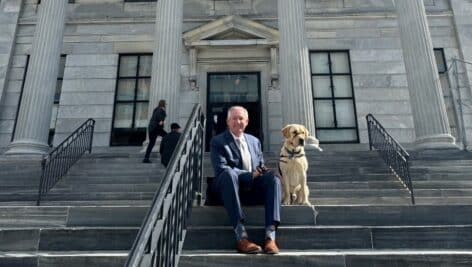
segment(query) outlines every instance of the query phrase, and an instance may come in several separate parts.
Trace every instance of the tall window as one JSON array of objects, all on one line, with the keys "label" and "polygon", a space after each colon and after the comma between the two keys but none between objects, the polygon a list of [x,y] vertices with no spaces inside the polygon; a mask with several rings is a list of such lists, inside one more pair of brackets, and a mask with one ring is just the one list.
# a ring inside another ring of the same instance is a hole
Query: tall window
[{"label": "tall window", "polygon": [[352,77],[349,53],[348,51],[312,51],[310,54],[311,72],[314,104],[316,135],[320,142],[327,143],[359,143],[357,124],[356,110],[355,106],[352,82]]},{"label": "tall window", "polygon": [[434,53],[439,74],[439,77],[442,89],[444,99],[446,107],[446,111],[448,118],[452,134],[454,137],[458,138],[457,117],[454,106],[454,101],[448,75],[448,69],[445,57],[444,49],[440,48],[435,48]]},{"label": "tall window", "polygon": [[122,54],[119,59],[118,74],[115,97],[115,103],[113,119],[113,124],[111,140],[111,145],[141,145],[146,137],[146,133],[149,99],[149,94],[151,78],[152,65],[152,54]]},{"label": "tall window", "polygon": [[54,103],[53,105],[49,132],[48,143],[51,147],[53,144],[54,138],[56,125],[57,121],[59,106],[59,102],[62,90],[62,86],[64,74],[66,59],[66,55],[61,55],[59,69],[55,92],[54,97]]}]

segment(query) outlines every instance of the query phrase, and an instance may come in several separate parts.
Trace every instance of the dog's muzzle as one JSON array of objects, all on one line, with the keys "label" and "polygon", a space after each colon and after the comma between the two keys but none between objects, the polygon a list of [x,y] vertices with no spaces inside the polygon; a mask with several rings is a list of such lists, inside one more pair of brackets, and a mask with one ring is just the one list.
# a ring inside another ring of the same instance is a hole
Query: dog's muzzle
[{"label": "dog's muzzle", "polygon": [[304,139],[300,139],[299,142],[301,146],[304,146],[305,140]]}]

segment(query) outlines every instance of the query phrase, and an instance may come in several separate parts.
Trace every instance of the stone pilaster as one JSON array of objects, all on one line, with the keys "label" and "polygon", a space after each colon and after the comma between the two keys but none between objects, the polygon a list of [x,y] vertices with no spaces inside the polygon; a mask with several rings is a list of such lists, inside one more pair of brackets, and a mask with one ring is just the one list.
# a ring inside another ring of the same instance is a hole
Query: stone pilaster
[{"label": "stone pilaster", "polygon": [[305,0],[278,0],[278,19],[280,38],[279,50],[280,58],[280,87],[282,99],[282,107],[283,125],[295,123],[305,125],[311,135],[315,135],[315,127],[313,107],[313,99],[311,85],[311,77],[308,51],[305,33]]},{"label": "stone pilaster", "polygon": [[22,1],[18,0],[13,1],[0,1],[0,25],[4,26],[0,28],[0,36],[2,36],[2,40],[0,43],[0,103],[7,83],[8,71],[11,65],[13,54],[14,46],[16,39],[16,34],[18,27],[18,22],[20,11],[21,11]]},{"label": "stone pilaster", "polygon": [[437,68],[435,61],[431,37],[429,29],[424,5],[422,0],[395,0],[395,5],[399,23],[400,34],[409,90],[411,104],[415,126],[416,140],[415,142],[418,149],[453,148],[455,141],[453,136],[451,135]]},{"label": "stone pilaster", "polygon": [[5,154],[43,154],[48,151],[48,147],[47,143],[56,83],[59,67],[60,55],[62,50],[63,36],[65,25],[65,21],[66,9],[68,1],[54,1],[48,0],[41,3],[38,14],[38,18],[33,40],[31,58],[24,89],[22,103],[19,112],[14,140],[10,145],[9,149]]},{"label": "stone pilaster", "polygon": [[167,103],[167,115],[165,127],[169,129],[171,122],[178,122],[180,110],[178,97],[181,85],[181,79],[180,74],[181,70],[182,38],[183,12],[183,0],[159,0],[157,3],[156,13],[155,42],[153,57],[153,67],[151,82],[149,109],[149,118],[151,117],[153,109],[156,107],[160,99],[165,99]]}]

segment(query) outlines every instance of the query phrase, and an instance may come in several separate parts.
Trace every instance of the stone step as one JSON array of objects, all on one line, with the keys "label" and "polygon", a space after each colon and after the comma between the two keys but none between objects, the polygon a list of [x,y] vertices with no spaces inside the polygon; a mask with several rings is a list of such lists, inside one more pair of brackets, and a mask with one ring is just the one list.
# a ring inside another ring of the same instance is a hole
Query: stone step
[{"label": "stone step", "polygon": [[[155,192],[74,192],[56,193],[51,191],[44,197],[44,201],[86,201],[95,200],[93,201],[100,200],[149,200],[153,197]],[[1,194],[0,197],[1,200]]]},{"label": "stone step", "polygon": [[[341,198],[342,197],[332,198],[328,197],[322,198],[318,198],[315,196],[310,198],[311,204],[319,206],[346,205],[403,205],[411,205],[411,200],[409,196],[399,197],[367,197],[359,198],[361,197]],[[472,204],[472,197],[466,196],[461,196],[457,197],[415,197],[416,205],[468,205]]]},{"label": "stone step", "polygon": [[[280,226],[277,232],[277,241],[282,249],[306,250],[321,249],[436,249],[472,249],[472,225],[446,225],[444,226],[329,226],[292,226],[288,227]],[[233,227],[188,227],[183,250],[203,250],[234,249],[235,244]],[[264,227],[246,227],[249,236],[254,242],[262,243],[264,235]]]},{"label": "stone step", "polygon": [[106,165],[104,165],[102,169],[92,170],[85,170],[87,169],[79,170],[69,170],[69,174],[67,175],[73,175],[78,176],[76,175],[98,176],[123,176],[144,175],[155,175],[159,176],[164,174],[164,171],[158,170],[147,170],[131,169],[127,170],[113,169],[112,168],[108,169],[110,167]]},{"label": "stone step", "polygon": [[67,177],[63,178],[64,180],[57,185],[64,183],[71,185],[94,184],[128,184],[157,183],[161,181],[164,177],[156,176],[152,175],[140,176],[114,176],[110,177],[104,176],[72,176],[68,175]]},{"label": "stone step", "polygon": [[312,182],[336,182],[367,181],[398,181],[398,179],[391,174],[387,173],[381,174],[370,174],[372,173],[364,174],[340,174],[336,173],[326,174],[319,174],[316,173],[312,174],[308,174],[307,181]]},{"label": "stone step", "polygon": [[[405,196],[410,194],[405,188],[394,189],[396,188],[368,189],[310,189],[310,196],[315,198],[332,197],[340,197],[351,198],[360,197],[358,198],[367,197],[386,197]],[[472,197],[472,188],[458,189],[420,189],[414,188],[415,197]]]},{"label": "stone step", "polygon": [[[379,174],[373,174],[369,173],[365,174],[340,174],[336,173],[326,174],[320,174],[315,173],[311,174],[308,174],[307,179],[309,181],[317,182],[344,181],[390,181],[399,180],[394,175],[389,173]],[[466,173],[462,173],[458,174],[439,174],[441,175],[429,174],[413,175],[412,173],[410,176],[414,184],[417,181],[449,181],[453,182],[458,181],[470,181],[470,175]]]},{"label": "stone step", "polygon": [[90,267],[112,267],[123,266],[125,263],[128,255],[128,251],[85,251],[75,252],[77,251],[59,252],[50,251],[46,252],[29,253],[15,252],[0,252],[0,266],[17,267],[83,267],[85,266]]},{"label": "stone step", "polygon": [[465,180],[447,181],[449,180],[443,181],[445,180],[439,181],[425,181],[421,180],[423,181],[415,181],[413,182],[414,188],[415,190],[424,189],[450,189],[461,188],[465,189],[468,188],[472,188],[472,180]]},{"label": "stone step", "polygon": [[158,183],[143,183],[145,182],[138,183],[118,184],[120,183],[112,184],[99,184],[91,183],[60,183],[55,186],[49,193],[59,193],[72,192],[70,193],[79,192],[104,192],[102,193],[109,192],[155,192],[160,184]]},{"label": "stone step", "polygon": [[[389,197],[323,197],[325,198],[314,196],[310,196],[310,201],[312,205],[321,206],[330,205],[328,206],[339,205],[385,205],[389,206],[392,205],[410,205],[411,201],[410,196],[403,195],[405,196]],[[417,202],[419,204],[428,204],[430,203]],[[455,204],[464,204],[462,201]],[[439,204],[444,204],[440,202]]]},{"label": "stone step", "polygon": [[0,203],[3,205],[4,202],[21,201],[36,201],[38,196],[38,190],[30,190],[32,191],[24,192],[0,192]]},{"label": "stone step", "polygon": [[93,206],[89,207],[75,206],[26,206],[22,207],[0,206],[0,228],[27,227],[33,227],[50,228],[78,226],[125,227],[139,227],[150,205],[144,206],[134,206],[128,205],[126,206]]},{"label": "stone step", "polygon": [[[77,206],[84,207],[107,206],[150,206],[152,199],[125,199],[103,200],[60,200],[52,201],[47,199],[41,201],[41,206]],[[15,202],[7,203],[3,202],[2,205],[8,206],[12,206],[25,205],[24,202]],[[28,206],[35,205],[37,202],[32,202],[30,203],[26,203]]]},{"label": "stone step", "polygon": [[[310,189],[310,197],[319,198],[326,198],[324,197],[333,198],[341,197],[346,198],[351,198],[382,197],[386,197],[405,196],[409,195],[408,191],[403,188],[395,189],[389,189],[391,188],[385,189]],[[423,193],[429,197],[429,189],[427,193]]]},{"label": "stone step", "polygon": [[80,169],[84,168],[91,169],[100,169],[104,166],[110,166],[117,169],[133,169],[148,170],[164,168],[159,161],[155,161],[152,163],[147,163],[145,164],[140,161],[136,161],[128,159],[124,160],[117,160],[97,161],[99,162],[93,161],[94,162],[80,160],[80,161],[73,165],[75,169]]},{"label": "stone step", "polygon": [[108,250],[128,250],[130,249],[139,229],[135,227],[72,227],[68,228],[30,228],[0,229],[0,251],[86,251],[95,250],[99,251]]},{"label": "stone step", "polygon": [[416,173],[410,173],[413,182],[418,181],[470,181],[470,174],[466,172],[467,173],[426,173],[420,174]]},{"label": "stone step", "polygon": [[337,190],[344,189],[388,189],[386,188],[395,189],[403,189],[403,185],[397,180],[387,180],[385,181],[356,181],[348,182],[344,181],[336,182],[337,181],[329,182],[308,182],[308,187],[314,189],[320,189],[318,190],[324,189],[328,190],[333,189]]},{"label": "stone step", "polygon": [[[282,206],[281,211],[281,217],[282,225],[324,225],[329,226],[352,225],[375,226],[400,226],[443,225],[447,225],[456,224],[461,225],[472,224],[472,216],[465,215],[472,213],[472,205],[436,205],[432,206],[428,205],[407,206],[403,205],[391,206],[360,206],[346,205],[344,206]],[[204,206],[202,207],[193,207],[189,225],[194,226],[230,226],[226,212],[222,206],[216,206],[208,207]],[[264,208],[261,206],[252,206],[248,207],[242,207],[246,216],[246,225],[251,226],[259,226],[264,224]]]},{"label": "stone step", "polygon": [[415,266],[442,267],[447,266],[464,267],[472,265],[472,254],[468,251],[430,250],[409,250],[338,250],[334,251],[330,250],[314,250],[304,251],[282,250],[280,254],[274,256],[261,254],[257,255],[243,255],[235,253],[234,250],[224,250],[215,252],[199,251],[184,251],[180,258],[179,267],[222,267],[243,266],[247,267],[286,266],[332,267],[385,267],[395,266],[400,267]]}]

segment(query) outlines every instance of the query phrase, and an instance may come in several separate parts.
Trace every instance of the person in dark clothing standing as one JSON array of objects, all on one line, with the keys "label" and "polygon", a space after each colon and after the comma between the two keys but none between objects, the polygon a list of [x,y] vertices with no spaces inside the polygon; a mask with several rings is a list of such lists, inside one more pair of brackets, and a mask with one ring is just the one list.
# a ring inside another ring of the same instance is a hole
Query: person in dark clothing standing
[{"label": "person in dark clothing standing", "polygon": [[166,116],[166,110],[165,112],[166,104],[165,100],[160,100],[157,107],[154,110],[148,126],[149,140],[144,159],[143,158],[143,163],[152,163],[149,159],[151,153],[154,146],[156,142],[157,136],[165,137],[167,133],[164,129],[164,124]]},{"label": "person in dark clothing standing", "polygon": [[161,162],[166,168],[168,164],[172,155],[181,135],[181,129],[180,125],[176,123],[172,123],[171,126],[171,132],[164,137],[161,142],[160,149],[159,151],[161,155]]}]

